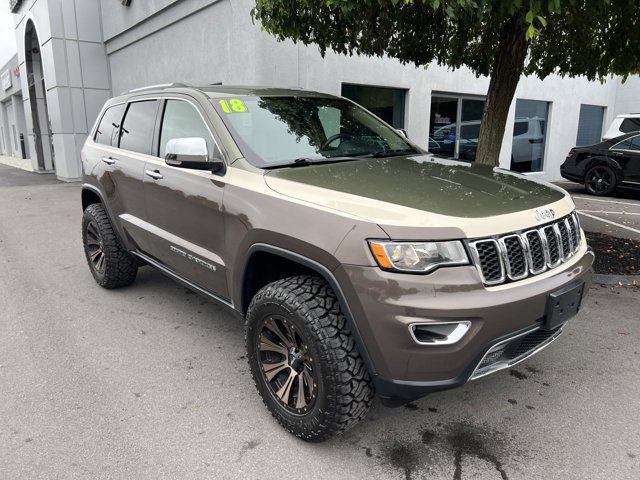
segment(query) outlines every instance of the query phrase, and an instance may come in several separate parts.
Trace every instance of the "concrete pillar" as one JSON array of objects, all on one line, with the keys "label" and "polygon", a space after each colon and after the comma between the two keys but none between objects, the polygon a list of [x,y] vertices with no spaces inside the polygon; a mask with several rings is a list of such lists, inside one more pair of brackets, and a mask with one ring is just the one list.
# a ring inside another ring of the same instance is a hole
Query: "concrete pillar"
[{"label": "concrete pillar", "polygon": [[11,155],[11,151],[9,134],[5,103],[0,103],[0,152],[4,155]]},{"label": "concrete pillar", "polygon": [[[79,180],[82,174],[80,156],[80,151],[90,128],[105,101],[111,96],[111,85],[105,47],[103,42],[99,0],[39,0],[41,8],[22,8],[18,13],[16,33],[18,46],[25,45],[25,35],[35,26],[37,41],[30,51],[23,50],[19,53],[21,68],[32,87],[23,88],[25,123],[30,132],[29,147],[33,164],[45,169],[55,168],[57,178],[67,181]],[[41,133],[43,164],[33,160],[39,148],[37,138],[33,136],[33,125],[38,125]],[[30,98],[33,98],[36,108],[31,108]],[[34,74],[26,76],[29,68]],[[39,52],[35,54],[33,48],[37,48]],[[28,57],[34,59],[28,63]]]}]

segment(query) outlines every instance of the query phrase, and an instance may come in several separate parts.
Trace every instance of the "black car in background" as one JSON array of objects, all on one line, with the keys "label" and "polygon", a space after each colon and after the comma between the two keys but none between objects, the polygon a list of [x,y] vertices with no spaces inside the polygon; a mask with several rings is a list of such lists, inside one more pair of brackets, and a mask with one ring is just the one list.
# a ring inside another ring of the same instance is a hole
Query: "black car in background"
[{"label": "black car in background", "polygon": [[563,178],[584,184],[589,194],[597,195],[609,195],[617,189],[635,189],[640,190],[640,132],[632,132],[594,145],[571,148],[565,161],[560,167],[560,171]]}]

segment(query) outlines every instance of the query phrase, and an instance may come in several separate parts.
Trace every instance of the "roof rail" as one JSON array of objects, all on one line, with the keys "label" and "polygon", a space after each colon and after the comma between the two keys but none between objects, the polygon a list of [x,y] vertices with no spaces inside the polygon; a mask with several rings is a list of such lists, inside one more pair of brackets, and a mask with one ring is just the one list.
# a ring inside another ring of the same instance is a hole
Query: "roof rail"
[{"label": "roof rail", "polygon": [[175,82],[173,83],[159,84],[142,87],[137,88],[124,92],[124,94],[131,93],[139,92],[147,90],[169,88],[190,87],[191,85],[186,83],[180,82]]}]

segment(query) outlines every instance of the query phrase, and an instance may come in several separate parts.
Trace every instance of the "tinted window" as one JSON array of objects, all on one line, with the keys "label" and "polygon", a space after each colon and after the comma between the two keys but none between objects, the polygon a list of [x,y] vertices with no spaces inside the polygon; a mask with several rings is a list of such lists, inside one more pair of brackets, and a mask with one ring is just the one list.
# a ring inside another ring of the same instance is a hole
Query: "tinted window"
[{"label": "tinted window", "polygon": [[615,144],[610,150],[638,150],[637,146],[634,149],[634,143],[636,146],[638,143],[638,138],[640,137],[632,137]]},{"label": "tinted window", "polygon": [[111,107],[106,110],[99,124],[94,138],[95,142],[106,145],[115,146],[117,142],[117,138],[116,138],[125,106],[124,104],[120,104]]},{"label": "tinted window", "polygon": [[130,103],[125,116],[122,127],[120,141],[120,148],[145,154],[151,154],[153,130],[156,116],[157,100],[143,101]]},{"label": "tinted window", "polygon": [[620,127],[620,131],[624,133],[629,133],[637,131],[640,131],[640,118],[627,118],[622,121]]},{"label": "tinted window", "polygon": [[[511,170],[518,172],[534,172],[543,171],[546,137],[546,124],[549,112],[549,103],[544,101],[531,100],[525,99],[517,99],[516,103],[513,139],[512,140],[511,163]],[[522,127],[527,126],[526,130],[520,131],[518,123]]]},{"label": "tinted window", "polygon": [[631,139],[631,143],[630,148],[631,150],[640,151],[640,136],[636,136]]},{"label": "tinted window", "polygon": [[588,105],[583,104],[580,108],[577,137],[576,142],[577,146],[598,144],[601,139],[604,112],[605,110],[603,106]]},{"label": "tinted window", "polygon": [[208,130],[202,118],[194,106],[185,101],[173,100],[167,100],[164,112],[161,130],[159,156],[165,158],[166,146],[168,141],[175,138],[197,137],[206,139],[210,159],[216,148],[215,143]]},{"label": "tinted window", "polygon": [[350,99],[364,107],[395,128],[404,128],[405,104],[406,90],[400,89],[365,86],[361,85],[342,84],[342,96]]}]

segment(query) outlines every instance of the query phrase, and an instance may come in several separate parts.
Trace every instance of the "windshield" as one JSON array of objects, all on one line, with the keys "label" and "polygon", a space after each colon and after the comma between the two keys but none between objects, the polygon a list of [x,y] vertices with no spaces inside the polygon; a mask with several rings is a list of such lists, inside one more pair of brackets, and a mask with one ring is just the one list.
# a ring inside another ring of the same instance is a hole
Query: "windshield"
[{"label": "windshield", "polygon": [[216,98],[211,101],[236,141],[243,155],[255,166],[266,168],[271,166],[291,164],[296,160],[305,162],[328,161],[332,159],[403,152],[415,153],[415,149],[398,133],[378,119],[353,103],[342,99],[319,97],[266,96],[259,97]]}]

